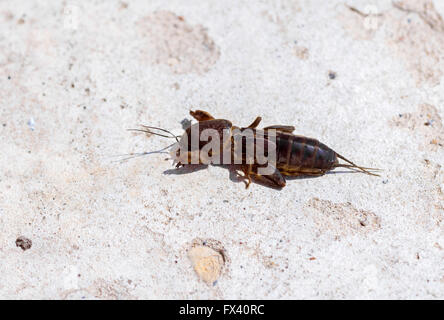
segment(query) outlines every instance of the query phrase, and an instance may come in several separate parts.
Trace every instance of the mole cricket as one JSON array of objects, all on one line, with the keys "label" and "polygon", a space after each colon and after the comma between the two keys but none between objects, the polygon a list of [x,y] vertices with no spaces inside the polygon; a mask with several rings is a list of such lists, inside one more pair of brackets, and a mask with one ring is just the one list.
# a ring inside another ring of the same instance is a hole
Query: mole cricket
[{"label": "mole cricket", "polygon": [[[263,118],[258,117],[247,127],[234,126],[229,120],[215,118],[204,110],[190,111],[190,115],[198,121],[186,129],[182,136],[177,136],[165,129],[149,126],[142,126],[142,129],[129,129],[133,131],[140,131],[168,138],[174,138],[177,142],[170,153],[177,168],[189,164],[212,164],[235,165],[238,171],[242,171],[247,189],[253,180],[268,187],[279,189],[285,187],[286,183],[285,177],[316,176],[321,176],[334,169],[340,167],[374,176],[380,176],[372,171],[380,171],[380,169],[361,167],[344,157],[316,139],[293,134],[295,127],[287,125],[274,125],[256,129]],[[167,135],[151,130],[156,130],[169,134]],[[339,159],[345,162],[339,164]]]}]

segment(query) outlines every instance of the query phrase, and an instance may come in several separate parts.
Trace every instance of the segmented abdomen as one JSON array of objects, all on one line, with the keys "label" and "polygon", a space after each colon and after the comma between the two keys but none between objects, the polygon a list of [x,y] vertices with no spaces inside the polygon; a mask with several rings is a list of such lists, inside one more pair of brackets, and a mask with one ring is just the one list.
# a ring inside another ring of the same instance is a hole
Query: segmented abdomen
[{"label": "segmented abdomen", "polygon": [[315,139],[283,133],[279,133],[276,138],[277,150],[277,167],[291,173],[292,171],[296,172],[309,170],[311,169],[330,170],[337,161],[336,153],[331,149],[322,143]]}]

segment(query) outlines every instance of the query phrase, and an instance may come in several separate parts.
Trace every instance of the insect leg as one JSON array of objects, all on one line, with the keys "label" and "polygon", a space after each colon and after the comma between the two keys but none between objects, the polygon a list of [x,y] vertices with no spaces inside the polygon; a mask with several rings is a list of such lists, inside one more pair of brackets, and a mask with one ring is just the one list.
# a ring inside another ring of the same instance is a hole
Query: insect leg
[{"label": "insect leg", "polygon": [[194,111],[190,110],[190,115],[196,119],[196,120],[200,122],[203,121],[211,120],[215,119],[214,117],[207,112],[205,111],[200,110],[196,110]]},{"label": "insect leg", "polygon": [[326,170],[322,169],[312,168],[308,168],[302,169],[303,168],[296,170],[289,170],[291,171],[284,169],[283,168],[281,173],[285,176],[295,177],[302,176],[310,176],[314,177],[317,176],[321,176],[325,174],[326,172]]},{"label": "insect leg", "polygon": [[243,178],[248,181],[244,182],[246,183],[246,189],[248,189],[250,184],[251,184],[252,178],[251,180],[252,168],[253,164],[248,164],[250,165],[246,165],[242,166],[242,170],[244,173],[244,174]]},{"label": "insect leg", "polygon": [[286,186],[286,181],[284,177],[278,169],[274,168],[274,172],[269,175],[262,175],[258,173],[259,166],[254,166],[252,164],[246,165],[242,169],[245,174],[244,178],[248,179],[248,184],[246,181],[246,188],[248,188],[252,180],[257,183],[261,184],[267,187],[280,189]]},{"label": "insect leg", "polygon": [[258,116],[247,128],[254,129],[258,126],[262,119],[262,118]]},{"label": "insect leg", "polygon": [[294,126],[278,125],[273,125],[271,126],[266,127],[262,130],[266,131],[265,130],[275,129],[274,130],[288,133],[292,133],[295,129],[295,127]]}]

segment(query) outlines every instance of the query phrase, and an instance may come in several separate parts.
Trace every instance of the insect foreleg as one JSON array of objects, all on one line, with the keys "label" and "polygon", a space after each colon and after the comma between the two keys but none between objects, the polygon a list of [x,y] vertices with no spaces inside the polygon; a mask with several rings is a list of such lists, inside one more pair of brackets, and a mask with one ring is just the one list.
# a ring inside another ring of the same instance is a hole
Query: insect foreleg
[{"label": "insect foreleg", "polygon": [[196,119],[197,121],[202,122],[200,121],[214,120],[215,118],[207,112],[205,111],[200,110],[196,110],[194,111],[190,110],[190,115]]}]

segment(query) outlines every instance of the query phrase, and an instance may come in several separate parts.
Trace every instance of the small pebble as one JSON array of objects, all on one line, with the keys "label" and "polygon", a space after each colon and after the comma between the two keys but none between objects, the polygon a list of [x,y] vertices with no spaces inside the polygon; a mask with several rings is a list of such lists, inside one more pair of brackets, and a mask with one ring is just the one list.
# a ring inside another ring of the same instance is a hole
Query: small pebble
[{"label": "small pebble", "polygon": [[24,252],[25,251],[31,248],[32,244],[32,241],[29,239],[23,236],[20,236],[20,237],[16,239],[16,246],[21,248]]},{"label": "small pebble", "polygon": [[220,253],[208,247],[204,246],[195,246],[189,251],[188,256],[191,261],[195,271],[199,277],[208,284],[214,284],[221,275],[222,268],[224,264],[224,259]]}]

